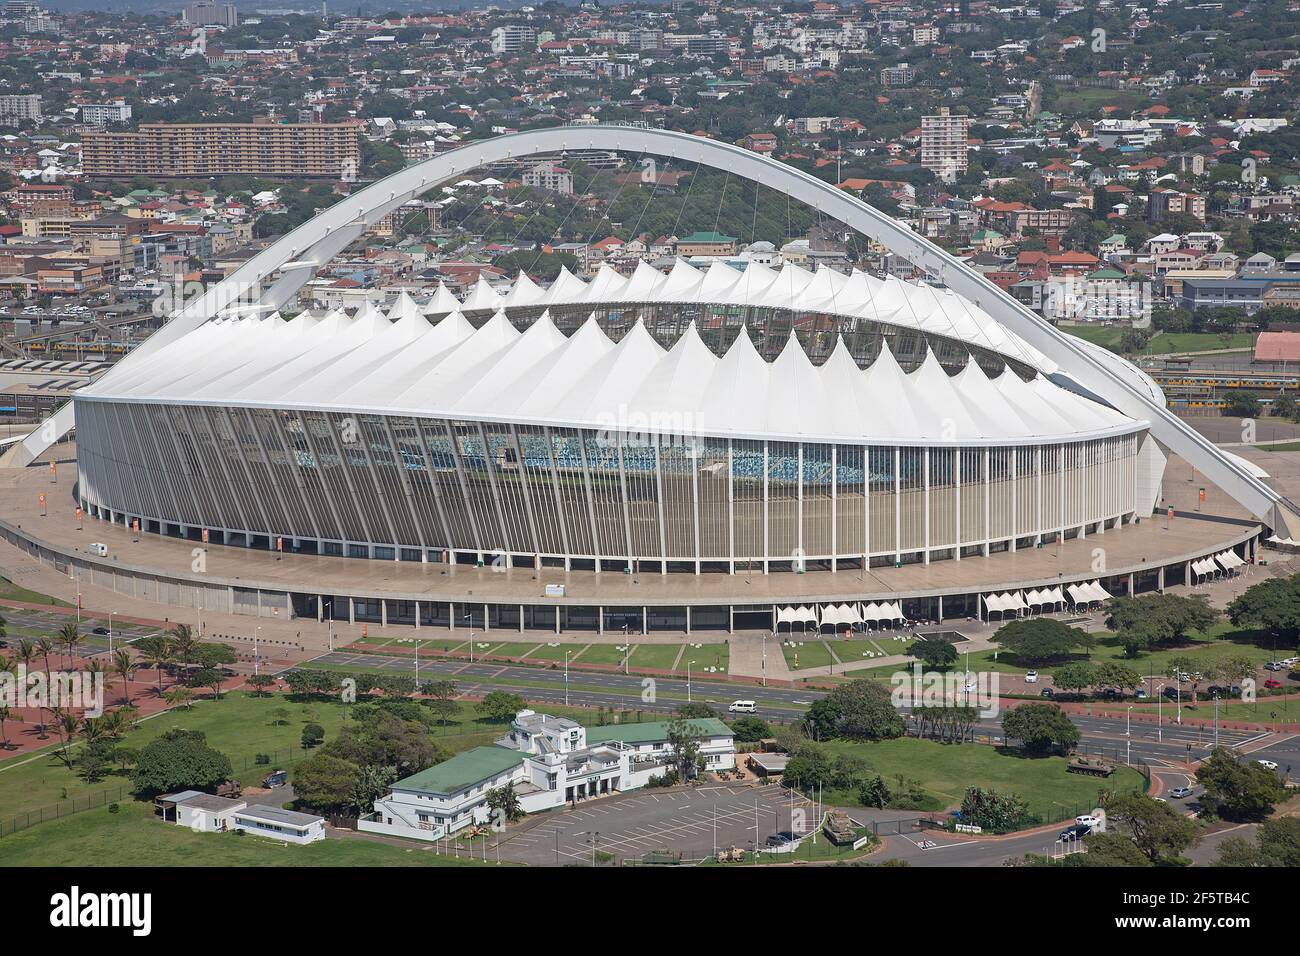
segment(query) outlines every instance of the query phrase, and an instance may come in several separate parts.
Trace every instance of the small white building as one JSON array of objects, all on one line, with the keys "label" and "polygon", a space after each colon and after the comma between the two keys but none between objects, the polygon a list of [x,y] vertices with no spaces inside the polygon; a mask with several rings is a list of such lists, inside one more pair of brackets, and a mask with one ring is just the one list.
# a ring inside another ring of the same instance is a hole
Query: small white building
[{"label": "small white building", "polygon": [[221,797],[196,791],[184,791],[158,797],[154,804],[162,811],[163,819],[202,833],[215,833],[239,831],[300,844],[310,843],[325,838],[324,818],[266,805],[250,805],[247,801]]},{"label": "small white building", "polygon": [[[389,794],[375,802],[373,813],[358,820],[359,830],[433,841],[471,824],[489,823],[491,811],[487,804],[488,792],[511,784],[524,811],[532,813],[619,792],[639,789],[670,768],[669,722],[619,724],[587,728],[573,720],[523,710],[516,715],[509,734],[492,745],[474,748],[393,784]],[[717,718],[693,718],[685,720],[699,744],[700,758],[708,772],[735,768],[733,731]]]},{"label": "small white building", "polygon": [[297,844],[306,844],[325,839],[325,820],[321,817],[268,805],[252,805],[234,812],[232,819],[232,829]]}]

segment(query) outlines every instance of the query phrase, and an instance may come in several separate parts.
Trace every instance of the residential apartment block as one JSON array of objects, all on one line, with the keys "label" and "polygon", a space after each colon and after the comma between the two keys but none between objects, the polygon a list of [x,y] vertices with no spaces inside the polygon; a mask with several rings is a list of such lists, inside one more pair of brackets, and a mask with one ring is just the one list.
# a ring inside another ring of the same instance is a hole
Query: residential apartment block
[{"label": "residential apartment block", "polygon": [[233,175],[312,177],[346,180],[355,178],[360,167],[361,123],[353,121],[337,123],[305,124],[247,123],[221,124],[142,124],[137,132],[87,131],[83,139],[83,164],[86,177],[103,178],[141,175],[157,177],[203,177]]},{"label": "residential apartment block", "polygon": [[967,140],[970,121],[968,116],[955,115],[946,107],[941,107],[936,115],[923,116],[921,122],[921,165],[948,182],[968,170]]},{"label": "residential apartment block", "polygon": [[37,94],[5,94],[0,96],[0,123],[7,122],[41,122],[43,118],[41,106],[41,96]]}]

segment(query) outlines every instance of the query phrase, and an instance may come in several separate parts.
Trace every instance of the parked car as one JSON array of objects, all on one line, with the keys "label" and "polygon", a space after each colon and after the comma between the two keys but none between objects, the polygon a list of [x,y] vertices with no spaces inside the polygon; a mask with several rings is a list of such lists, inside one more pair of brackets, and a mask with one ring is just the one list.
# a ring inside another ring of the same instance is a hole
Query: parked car
[{"label": "parked car", "polygon": [[109,632],[108,628],[101,625],[102,626],[97,626],[92,629],[92,634],[97,635],[107,635]]},{"label": "parked car", "polygon": [[1190,796],[1192,792],[1191,787],[1182,786],[1173,788],[1169,793],[1169,796],[1174,799],[1184,799]]},{"label": "parked car", "polygon": [[1271,661],[1264,664],[1264,669],[1273,672],[1281,671],[1284,666],[1280,661]]},{"label": "parked car", "polygon": [[1145,687],[1138,687],[1135,691],[1136,698],[1141,699],[1146,699],[1148,695],[1147,691]]},{"label": "parked car", "polygon": [[1264,682],[1265,689],[1277,689],[1282,687],[1283,685],[1281,681],[1274,679],[1269,679]]},{"label": "parked car", "polygon": [[768,846],[777,848],[786,846],[794,842],[794,834],[784,831],[771,834],[767,837],[765,842]]},{"label": "parked car", "polygon": [[1040,692],[1040,696],[1046,698],[1050,698],[1054,696],[1054,692],[1052,688],[1048,687],[1044,687]]},{"label": "parked car", "polygon": [[1171,700],[1179,698],[1180,696],[1178,688],[1170,686],[1166,686],[1162,692],[1164,697]]},{"label": "parked car", "polygon": [[1093,828],[1101,826],[1101,818],[1090,814],[1076,816],[1075,821],[1076,825],[1086,825]]},{"label": "parked car", "polygon": [[1026,673],[1024,678],[1027,683],[1036,683],[1038,680],[1038,672],[1035,670],[1028,670]]},{"label": "parked car", "polygon": [[1264,759],[1260,759],[1256,762],[1265,769],[1271,771],[1276,771],[1279,765],[1274,761]]},{"label": "parked car", "polygon": [[1087,824],[1075,824],[1062,831],[1058,837],[1058,841],[1069,841],[1081,839],[1092,832],[1092,826]]}]

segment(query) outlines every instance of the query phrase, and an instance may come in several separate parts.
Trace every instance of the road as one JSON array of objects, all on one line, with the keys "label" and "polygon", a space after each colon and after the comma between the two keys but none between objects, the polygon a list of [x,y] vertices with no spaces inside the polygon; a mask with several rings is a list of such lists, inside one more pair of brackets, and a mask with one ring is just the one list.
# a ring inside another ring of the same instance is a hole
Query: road
[{"label": "road", "polygon": [[[570,672],[566,696],[564,669],[502,664],[470,664],[464,661],[420,660],[420,677],[439,675],[455,680],[462,695],[477,697],[494,690],[507,690],[535,703],[634,710],[668,714],[689,699],[723,709],[735,698],[754,698],[758,717],[785,723],[797,719],[825,692],[809,688],[753,687],[703,679],[688,681],[678,678],[650,678],[612,673]],[[1146,723],[1127,725],[1122,717],[1070,715],[1082,734],[1082,749],[1114,758],[1181,763],[1206,757],[1215,744],[1214,730],[1167,722],[1158,728]],[[1250,752],[1251,759],[1272,759],[1294,776],[1300,769],[1300,740],[1251,731],[1219,730],[1219,744]],[[320,663],[343,669],[354,667],[414,675],[416,663],[413,658],[335,650],[303,664],[306,668]],[[1001,736],[1000,717],[980,719],[976,733]]]}]

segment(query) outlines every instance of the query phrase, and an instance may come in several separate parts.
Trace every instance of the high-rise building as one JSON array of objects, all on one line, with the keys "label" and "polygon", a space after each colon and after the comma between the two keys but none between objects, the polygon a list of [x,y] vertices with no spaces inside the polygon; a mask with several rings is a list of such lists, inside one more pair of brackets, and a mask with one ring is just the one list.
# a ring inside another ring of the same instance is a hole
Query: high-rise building
[{"label": "high-rise building", "polygon": [[361,125],[358,120],[338,123],[278,124],[268,122],[209,124],[142,124],[137,132],[87,131],[83,137],[83,169],[87,177],[115,177],[141,175],[159,177],[197,177],[245,175],[355,179],[359,170]]},{"label": "high-rise building", "polygon": [[537,32],[534,27],[510,24],[493,29],[491,34],[492,50],[494,54],[516,54],[535,47],[537,43]]},{"label": "high-rise building", "polygon": [[943,181],[951,181],[968,170],[967,138],[971,118],[967,116],[952,114],[948,107],[941,107],[936,115],[923,116],[921,122],[921,166],[937,174]]},{"label": "high-rise building", "polygon": [[216,26],[233,27],[238,25],[239,19],[236,6],[231,3],[219,3],[214,0],[196,0],[184,9],[183,14],[185,22],[195,26]]},{"label": "high-rise building", "polygon": [[37,94],[6,94],[0,96],[0,122],[28,121],[38,123],[42,121],[41,96]]},{"label": "high-rise building", "polygon": [[114,103],[102,104],[83,104],[80,108],[82,123],[88,126],[94,126],[98,127],[126,123],[132,119],[132,106],[121,100]]}]

